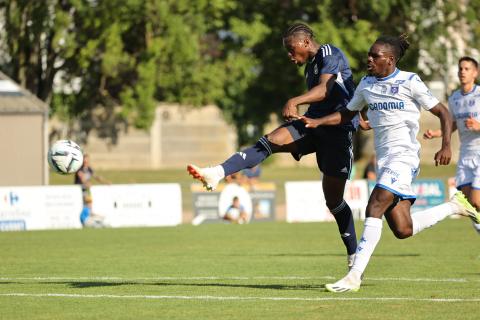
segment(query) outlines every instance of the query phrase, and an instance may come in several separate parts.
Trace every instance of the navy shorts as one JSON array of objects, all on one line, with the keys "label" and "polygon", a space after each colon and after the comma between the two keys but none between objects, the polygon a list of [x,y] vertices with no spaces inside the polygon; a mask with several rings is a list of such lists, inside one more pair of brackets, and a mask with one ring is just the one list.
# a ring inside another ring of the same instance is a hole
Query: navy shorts
[{"label": "navy shorts", "polygon": [[288,129],[295,142],[297,148],[297,152],[291,154],[298,162],[302,156],[315,152],[318,166],[322,173],[328,176],[332,176],[345,179],[349,179],[353,163],[352,132],[337,126],[320,126],[316,128],[306,128],[304,123],[300,120],[294,120],[281,126]]}]

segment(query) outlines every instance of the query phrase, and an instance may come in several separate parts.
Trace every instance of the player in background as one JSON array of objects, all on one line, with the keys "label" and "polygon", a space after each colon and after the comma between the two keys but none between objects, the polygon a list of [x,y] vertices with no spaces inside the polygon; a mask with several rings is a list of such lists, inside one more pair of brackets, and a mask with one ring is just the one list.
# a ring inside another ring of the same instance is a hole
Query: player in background
[{"label": "player in background", "polygon": [[318,119],[302,118],[308,128],[329,125],[336,125],[349,121],[366,105],[369,124],[373,128],[377,162],[377,179],[366,209],[366,216],[363,233],[358,246],[353,266],[344,278],[335,283],[326,285],[327,291],[336,292],[357,291],[360,287],[363,274],[374,250],[380,239],[383,225],[382,218],[384,214],[390,228],[398,239],[403,239],[412,236],[453,214],[459,214],[471,217],[474,221],[479,222],[480,216],[461,192],[457,192],[450,201],[420,212],[410,213],[410,209],[416,197],[412,189],[412,183],[418,173],[420,145],[416,138],[419,128],[420,106],[429,111],[440,119],[442,135],[442,146],[434,158],[436,165],[447,165],[451,158],[450,140],[452,127],[452,120],[448,111],[431,93],[416,73],[400,71],[396,66],[409,46],[405,36],[395,37],[383,36],[378,38],[369,50],[367,64],[368,75],[362,79],[346,109]]},{"label": "player in background", "polygon": [[328,44],[321,45],[315,41],[313,31],[306,25],[302,23],[297,23],[288,28],[283,37],[283,45],[288,52],[289,59],[298,66],[306,65],[304,73],[308,89],[306,93],[289,99],[283,108],[282,114],[287,122],[261,138],[256,144],[233,155],[223,163],[214,167],[200,168],[191,164],[187,167],[188,172],[196,179],[200,180],[207,190],[214,190],[219,182],[225,177],[246,168],[251,168],[262,162],[273,153],[288,152],[298,161],[304,155],[316,152],[317,163],[320,170],[323,174],[322,184],[327,206],[336,219],[341,237],[347,250],[347,258],[349,266],[352,264],[357,245],[356,235],[351,210],[343,198],[346,181],[350,175],[353,160],[352,145],[352,132],[356,129],[352,121],[334,127],[306,128],[303,122],[298,119],[298,105],[309,104],[306,115],[312,118],[317,118],[345,108],[348,102],[353,97],[354,87],[352,73],[345,55],[340,49]]},{"label": "player in background", "polygon": [[[452,132],[458,129],[460,141],[460,151],[459,160],[457,164],[456,181],[457,189],[462,191],[466,196],[471,204],[476,207],[477,211],[480,211],[480,87],[474,83],[478,75],[478,63],[475,59],[466,56],[459,59],[458,66],[458,75],[460,82],[461,88],[453,92],[448,101],[450,112],[454,120]],[[443,136],[441,130],[432,130],[428,129],[423,136],[426,139],[431,139]],[[474,228],[480,233],[480,224],[474,224]]]}]

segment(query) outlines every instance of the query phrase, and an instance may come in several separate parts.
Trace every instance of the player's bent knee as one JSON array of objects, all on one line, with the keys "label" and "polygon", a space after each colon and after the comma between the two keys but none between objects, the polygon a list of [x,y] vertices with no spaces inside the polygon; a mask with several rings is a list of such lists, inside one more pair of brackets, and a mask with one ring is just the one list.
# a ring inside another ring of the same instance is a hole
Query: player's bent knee
[{"label": "player's bent knee", "polygon": [[395,229],[392,230],[396,238],[401,239],[405,239],[411,237],[413,234],[413,228],[411,227],[404,227]]}]

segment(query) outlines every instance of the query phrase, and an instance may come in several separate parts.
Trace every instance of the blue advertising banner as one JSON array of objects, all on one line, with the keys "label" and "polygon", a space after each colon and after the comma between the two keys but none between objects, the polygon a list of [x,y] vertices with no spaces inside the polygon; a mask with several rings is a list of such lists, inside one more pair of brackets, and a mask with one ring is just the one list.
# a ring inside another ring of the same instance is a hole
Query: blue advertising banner
[{"label": "blue advertising banner", "polygon": [[[412,186],[417,198],[411,210],[412,212],[419,211],[438,205],[446,201],[448,196],[446,192],[445,182],[440,179],[417,179]],[[375,182],[369,181],[368,185],[370,194],[373,189],[375,185]]]}]

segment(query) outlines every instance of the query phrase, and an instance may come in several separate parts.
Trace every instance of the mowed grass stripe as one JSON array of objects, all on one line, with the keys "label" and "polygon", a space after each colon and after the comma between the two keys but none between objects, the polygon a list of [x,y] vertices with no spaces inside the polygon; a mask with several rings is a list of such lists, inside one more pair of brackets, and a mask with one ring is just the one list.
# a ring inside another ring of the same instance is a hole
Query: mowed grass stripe
[{"label": "mowed grass stripe", "polygon": [[1,293],[0,296],[17,297],[37,297],[42,298],[46,297],[73,298],[84,298],[93,299],[97,298],[104,299],[156,299],[160,300],[165,299],[190,300],[199,300],[240,301],[250,300],[263,301],[310,301],[314,302],[325,301],[377,301],[382,302],[397,301],[430,302],[444,302],[448,303],[455,302],[480,302],[480,298],[426,298],[404,297],[333,297],[272,297],[244,296],[200,296],[148,295],[123,295],[101,294],[78,294],[56,293]]},{"label": "mowed grass stripe", "polygon": [[[128,278],[107,276],[101,277],[44,277],[40,276],[38,277],[0,277],[0,281],[22,281],[26,282],[49,281],[67,280],[72,281],[96,281],[105,280],[119,282],[148,281],[169,280],[173,281],[192,280],[204,281],[209,280],[270,280],[324,280],[337,279],[333,276],[318,276],[314,277],[294,276],[254,276],[250,277],[242,276],[232,276],[224,277],[220,276],[178,277],[165,276],[153,277]],[[401,277],[397,278],[393,277],[365,277],[363,281],[394,282],[433,282],[456,283],[480,282],[480,279],[452,278],[413,278]]]}]

